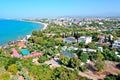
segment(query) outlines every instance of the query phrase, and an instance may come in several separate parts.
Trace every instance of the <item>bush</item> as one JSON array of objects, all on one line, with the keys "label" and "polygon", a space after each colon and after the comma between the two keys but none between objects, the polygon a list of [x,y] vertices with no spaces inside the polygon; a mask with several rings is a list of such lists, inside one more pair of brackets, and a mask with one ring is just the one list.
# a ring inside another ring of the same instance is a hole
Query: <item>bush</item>
[{"label": "bush", "polygon": [[8,66],[8,71],[13,73],[15,75],[17,73],[18,69],[16,64],[11,64],[13,65]]},{"label": "bush", "polygon": [[16,64],[18,68],[19,72],[22,68],[22,64],[21,63],[17,61]]},{"label": "bush", "polygon": [[114,75],[110,74],[109,76],[108,74],[104,80],[120,80],[120,74],[116,75]]},{"label": "bush", "polygon": [[72,69],[73,68],[77,68],[77,70],[80,66],[81,61],[77,58],[79,57],[75,57],[71,58],[70,62],[71,64]]},{"label": "bush", "polygon": [[75,73],[78,74],[79,72],[79,70],[78,69],[74,69]]},{"label": "bush", "polygon": [[80,70],[83,72],[87,70],[87,67],[85,66],[80,66]]},{"label": "bush", "polygon": [[70,57],[62,55],[61,54],[60,59],[61,63],[66,66],[69,65],[70,59]]},{"label": "bush", "polygon": [[46,56],[43,56],[39,58],[38,62],[43,63],[48,60],[50,59]]},{"label": "bush", "polygon": [[96,67],[98,71],[100,71],[104,69],[104,62],[100,60],[97,60],[95,64],[95,68]]},{"label": "bush", "polygon": [[32,79],[29,75],[25,70],[26,69],[21,69],[20,74],[18,74],[22,76],[26,79],[24,80],[32,80]]},{"label": "bush", "polygon": [[10,79],[13,80],[18,80],[18,76],[14,76]]},{"label": "bush", "polygon": [[0,66],[0,72],[3,73],[6,71],[4,67],[5,66]]},{"label": "bush", "polygon": [[0,80],[10,80],[10,74],[8,73],[2,73],[4,74],[0,75]]},{"label": "bush", "polygon": [[89,57],[89,54],[87,53],[83,53],[80,55],[80,59],[81,61],[86,63]]},{"label": "bush", "polygon": [[9,66],[13,64],[16,64],[17,61],[19,61],[19,58],[10,58],[6,65],[5,66],[6,71],[8,69],[8,65]]}]

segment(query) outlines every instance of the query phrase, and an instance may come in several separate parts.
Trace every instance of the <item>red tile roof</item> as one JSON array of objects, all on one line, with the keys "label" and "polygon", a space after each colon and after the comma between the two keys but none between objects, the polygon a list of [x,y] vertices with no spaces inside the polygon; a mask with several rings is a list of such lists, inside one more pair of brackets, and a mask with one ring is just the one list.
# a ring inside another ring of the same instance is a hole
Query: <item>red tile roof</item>
[{"label": "red tile roof", "polygon": [[38,52],[34,52],[28,55],[23,56],[23,58],[29,58],[38,56],[42,56],[43,54]]},{"label": "red tile roof", "polygon": [[23,42],[19,42],[18,45],[18,47],[24,47],[25,45],[25,43]]}]

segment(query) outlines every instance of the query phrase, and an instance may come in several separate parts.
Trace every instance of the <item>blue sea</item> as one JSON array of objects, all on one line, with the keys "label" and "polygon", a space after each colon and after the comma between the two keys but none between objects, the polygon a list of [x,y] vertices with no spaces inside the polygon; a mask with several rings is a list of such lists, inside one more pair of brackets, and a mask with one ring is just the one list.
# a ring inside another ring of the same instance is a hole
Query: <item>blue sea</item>
[{"label": "blue sea", "polygon": [[30,22],[21,21],[15,20],[2,20],[4,19],[0,20],[0,45],[2,45],[8,43],[10,41],[17,40],[18,38],[22,38],[26,36],[27,35],[31,34],[32,32],[32,31],[40,29],[44,28],[43,27],[43,25],[38,23]]}]

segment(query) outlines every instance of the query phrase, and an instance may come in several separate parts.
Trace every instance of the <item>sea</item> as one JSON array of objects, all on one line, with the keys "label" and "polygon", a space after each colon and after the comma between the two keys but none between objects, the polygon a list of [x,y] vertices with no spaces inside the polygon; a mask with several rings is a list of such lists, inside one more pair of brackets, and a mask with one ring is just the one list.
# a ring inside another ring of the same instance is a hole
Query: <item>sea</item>
[{"label": "sea", "polygon": [[12,20],[0,19],[0,46],[6,44],[10,41],[12,41],[17,40],[26,36],[27,35],[29,35],[33,32],[31,31],[37,30],[41,30],[44,26],[42,24],[33,22],[24,21],[16,20]]}]

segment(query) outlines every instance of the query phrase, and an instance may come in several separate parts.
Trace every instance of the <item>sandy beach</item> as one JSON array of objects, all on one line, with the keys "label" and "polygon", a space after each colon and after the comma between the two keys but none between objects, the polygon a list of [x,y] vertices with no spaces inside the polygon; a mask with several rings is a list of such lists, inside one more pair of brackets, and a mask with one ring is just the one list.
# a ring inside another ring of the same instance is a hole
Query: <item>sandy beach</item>
[{"label": "sandy beach", "polygon": [[44,27],[40,30],[45,30],[47,28],[48,24],[46,23],[44,23],[36,21],[31,21],[37,23],[44,25],[42,26]]},{"label": "sandy beach", "polygon": [[34,21],[22,20],[18,20],[20,21],[31,22],[38,23],[43,25],[43,28],[40,30],[43,30],[47,28],[48,24],[47,23],[37,22],[39,21]]}]

